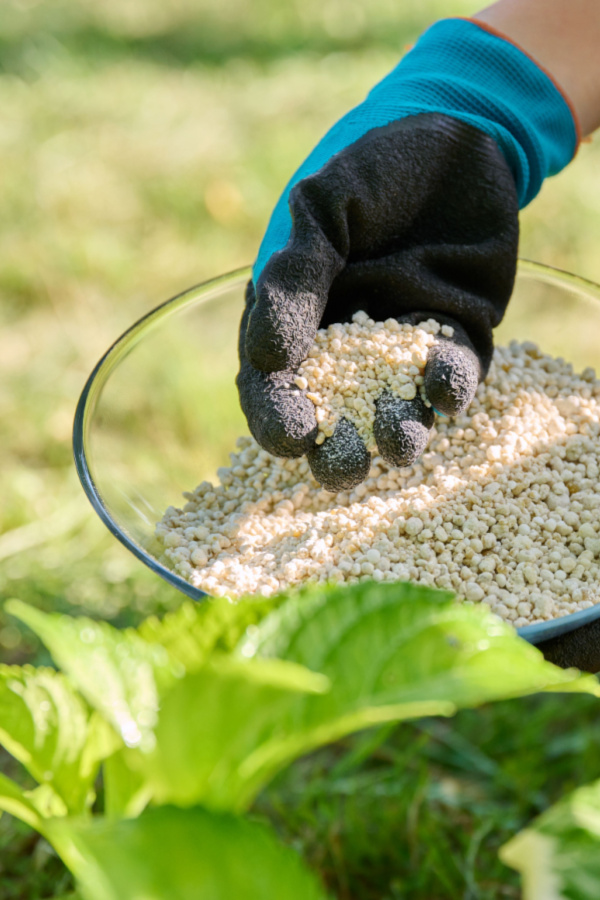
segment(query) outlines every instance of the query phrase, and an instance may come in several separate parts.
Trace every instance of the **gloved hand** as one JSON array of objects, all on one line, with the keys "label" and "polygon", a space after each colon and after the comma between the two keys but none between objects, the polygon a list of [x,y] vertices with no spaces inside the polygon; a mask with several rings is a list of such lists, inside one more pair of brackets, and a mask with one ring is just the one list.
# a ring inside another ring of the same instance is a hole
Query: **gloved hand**
[{"label": "gloved hand", "polygon": [[[292,179],[275,209],[255,265],[240,330],[238,387],[242,406],[255,439],[274,455],[295,457],[306,453],[316,479],[330,490],[347,490],[367,477],[370,457],[352,424],[341,419],[333,436],[318,447],[314,405],[293,382],[295,370],[306,357],[318,327],[349,320],[359,308],[378,320],[394,317],[415,323],[431,316],[455,329],[452,340],[441,340],[431,349],[425,375],[426,395],[438,412],[453,416],[467,408],[492,356],[492,329],[500,322],[512,291],[518,243],[518,208],[536,194],[545,175],[561,169],[573,154],[577,136],[569,106],[552,81],[518,48],[469,21],[445,20],[432,27],[391,74],[329,132]],[[379,452],[393,465],[408,465],[425,449],[434,414],[419,400],[403,401],[387,393],[379,399],[374,430]]]},{"label": "gloved hand", "polygon": [[[513,286],[518,238],[518,207],[513,178],[494,140],[472,126],[439,113],[409,117],[374,130],[336,155],[315,174],[300,181],[289,195],[294,229],[285,248],[272,256],[259,278],[257,296],[250,284],[240,347],[241,371],[238,380],[242,405],[258,442],[277,456],[296,456],[307,453],[315,478],[329,490],[342,490],[354,486],[368,475],[370,457],[354,426],[347,420],[320,446],[314,446],[317,430],[314,406],[294,384],[294,372],[307,355],[319,325],[347,321],[361,308],[378,321],[393,317],[417,323],[432,316],[454,327],[455,338],[439,340],[430,351],[424,378],[427,397],[439,412],[452,416],[467,408],[491,359],[492,327],[500,320]],[[406,402],[387,393],[378,404],[374,432],[380,454],[393,465],[410,465],[424,450],[435,415],[419,398]]]},{"label": "gloved hand", "polygon": [[600,619],[591,622],[557,637],[549,639],[538,645],[546,660],[564,668],[577,668],[585,672],[600,674]]}]

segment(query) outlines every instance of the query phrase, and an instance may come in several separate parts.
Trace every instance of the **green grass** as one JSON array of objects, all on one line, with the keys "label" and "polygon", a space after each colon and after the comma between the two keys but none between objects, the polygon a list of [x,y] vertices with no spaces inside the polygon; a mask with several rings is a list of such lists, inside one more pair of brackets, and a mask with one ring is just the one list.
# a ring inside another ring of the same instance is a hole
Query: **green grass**
[{"label": "green grass", "polygon": [[[141,313],[190,285],[251,262],[272,207],[285,181],[325,130],[394,65],[404,46],[439,15],[474,13],[478,4],[467,0],[416,2],[325,0],[203,2],[43,0],[27,3],[5,0],[0,23],[0,441],[0,597],[17,596],[40,607],[92,614],[123,625],[176,605],[181,598],[118,545],[90,511],[74,476],[69,435],[76,399],[91,368],[113,339]],[[598,736],[593,702],[581,697],[497,706],[444,723],[420,723],[387,735],[367,761],[361,738],[299,764],[261,800],[260,815],[268,809],[290,841],[301,848],[342,898],[517,897],[514,875],[495,861],[495,847],[517,827],[571,786],[597,775],[591,748]],[[584,145],[575,164],[545,186],[540,197],[522,214],[522,254],[600,280],[596,235],[600,213],[599,147]],[[6,816],[0,819],[0,897],[37,900],[66,891],[63,871],[40,843]],[[45,659],[36,642],[2,614],[0,606],[0,659],[13,662]]]},{"label": "green grass", "polygon": [[597,750],[600,728],[595,699],[573,696],[568,698],[538,697],[501,703],[473,711],[463,711],[452,720],[427,720],[368,733],[304,760],[281,777],[259,801],[256,811],[274,821],[284,838],[301,849],[312,865],[320,871],[335,896],[344,900],[495,900],[520,897],[517,875],[497,860],[497,849],[529,820],[577,785],[598,776]]}]

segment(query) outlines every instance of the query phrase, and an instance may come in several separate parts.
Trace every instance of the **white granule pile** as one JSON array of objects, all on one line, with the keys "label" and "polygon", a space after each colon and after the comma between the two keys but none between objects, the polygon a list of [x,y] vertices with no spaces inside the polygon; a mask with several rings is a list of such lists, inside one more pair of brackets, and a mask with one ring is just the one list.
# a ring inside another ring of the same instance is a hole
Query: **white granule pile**
[{"label": "white granule pile", "polygon": [[467,413],[455,419],[437,419],[426,453],[410,468],[394,469],[375,456],[368,479],[350,492],[330,493],[320,488],[311,475],[306,459],[284,460],[272,457],[248,437],[240,438],[230,467],[219,471],[220,485],[205,482],[188,495],[184,509],[168,508],[156,531],[167,564],[197,587],[215,595],[269,594],[308,581],[406,580],[455,591],[466,603],[486,602],[495,612],[518,627],[588,608],[600,600],[600,384],[591,368],[577,375],[566,361],[542,354],[535,345],[513,343],[507,348],[497,348],[490,371]]},{"label": "white granule pile", "polygon": [[307,359],[300,367],[294,382],[315,405],[319,433],[315,443],[320,444],[334,433],[336,422],[343,416],[354,424],[370,452],[376,449],[373,431],[376,398],[387,388],[403,400],[413,400],[418,392],[426,404],[430,406],[423,389],[423,376],[429,347],[433,344],[438,333],[451,338],[453,329],[432,319],[423,322],[416,326],[390,319],[383,322],[375,322],[363,311],[355,313],[350,325],[334,324],[319,330]]}]

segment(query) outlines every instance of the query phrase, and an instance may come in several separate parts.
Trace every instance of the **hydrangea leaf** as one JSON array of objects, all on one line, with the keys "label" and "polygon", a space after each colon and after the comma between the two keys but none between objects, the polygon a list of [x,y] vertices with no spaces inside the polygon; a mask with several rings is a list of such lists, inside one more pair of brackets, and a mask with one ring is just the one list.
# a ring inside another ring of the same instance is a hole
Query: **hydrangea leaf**
[{"label": "hydrangea leaf", "polygon": [[[275,753],[295,737],[290,731],[291,718],[298,697],[307,692],[320,692],[329,688],[326,679],[293,664],[274,660],[259,660],[251,664],[224,656],[215,658],[201,669],[185,676],[162,700],[154,750],[141,761],[152,785],[154,798],[159,802],[172,802],[183,805],[201,802],[214,808],[239,809],[247,792],[247,777],[243,765],[259,748],[272,747]],[[300,734],[300,754],[304,748],[304,736]]]},{"label": "hydrangea leaf", "polygon": [[204,897],[213,900],[264,900],[271,897],[280,900],[326,900],[326,894],[316,879],[304,866],[295,852],[279,844],[268,829],[230,814],[195,808],[183,809],[167,806],[148,810],[135,819],[83,821],[61,820],[52,823],[50,837],[77,878],[79,890],[84,900],[165,900],[197,900]]},{"label": "hydrangea leaf", "polygon": [[13,603],[9,609],[32,627],[49,648],[56,662],[65,670],[91,704],[120,731],[125,747],[106,767],[107,791],[112,815],[139,811],[151,797],[189,805],[208,796],[216,806],[236,805],[240,779],[236,773],[246,756],[278,732],[278,721],[293,704],[298,692],[327,690],[327,678],[295,664],[277,660],[257,660],[249,663],[218,653],[199,670],[186,673],[182,664],[172,659],[167,649],[160,644],[149,644],[133,630],[120,632],[106,624],[42,613]]},{"label": "hydrangea leaf", "polygon": [[[93,658],[99,646],[102,660],[108,645],[113,670],[121,658],[147,667],[146,693],[152,698],[145,720],[134,720],[147,729],[147,740],[122,749],[113,792],[117,809],[124,810],[142,798],[188,805],[201,803],[212,808],[242,809],[280,768],[302,754],[343,735],[379,723],[429,715],[451,715],[457,708],[549,689],[599,691],[594,676],[579,677],[545,662],[541,654],[485,609],[454,603],[448,594],[408,584],[384,585],[372,583],[346,588],[313,588],[287,598],[260,622],[251,626],[234,655],[214,652],[202,666],[194,657],[187,672],[181,662],[176,674],[165,645],[145,643],[139,634],[115,631],[107,626],[83,638],[61,625],[71,652],[51,648],[58,662],[66,663],[89,700],[104,712],[105,696],[85,686],[77,664],[77,652]],[[160,668],[147,662],[150,651],[164,654]],[[52,620],[51,639],[60,644]],[[84,665],[87,679],[95,672]]]},{"label": "hydrangea leaf", "polygon": [[202,665],[216,652],[230,653],[236,646],[246,630],[252,627],[284,600],[283,595],[271,598],[255,597],[245,598],[243,602],[233,603],[225,598],[209,598],[201,604],[186,600],[176,611],[167,614],[161,619],[154,616],[147,619],[139,626],[138,633],[147,642],[165,647],[173,658],[183,664],[188,672]]},{"label": "hydrangea leaf", "polygon": [[20,819],[27,824],[41,833],[43,833],[43,819],[36,807],[35,804],[17,784],[0,772],[0,812],[6,812]]},{"label": "hydrangea leaf", "polygon": [[[451,715],[457,708],[553,688],[598,691],[597,679],[564,671],[544,661],[543,656],[488,611],[454,603],[450,595],[411,585],[380,585],[374,583],[341,589],[309,589],[289,598],[251,630],[238,648],[239,662],[281,658],[326,675],[331,683],[330,691],[287,698],[280,703],[262,698],[254,705],[248,694],[256,689],[248,683],[226,689],[222,671],[216,676],[202,669],[194,680],[184,679],[163,701],[152,768],[156,794],[163,802],[201,802],[219,807],[243,808],[278,769],[306,751],[353,731],[382,722],[436,714]],[[219,707],[229,709],[236,724],[235,734],[218,714]],[[186,720],[185,733],[175,737],[178,721]],[[252,669],[239,670],[242,682]],[[192,698],[198,698],[197,712]]]},{"label": "hydrangea leaf", "polygon": [[143,759],[139,755],[139,751],[124,747],[106,759],[103,766],[104,796],[104,807],[106,815],[112,818],[138,816],[152,799],[152,789],[147,779]]},{"label": "hydrangea leaf", "polygon": [[[267,616],[240,645],[239,654],[246,659],[280,657],[328,676],[332,689],[323,695],[298,697],[289,728],[291,752],[297,752],[304,735],[304,751],[374,723],[431,714],[451,714],[458,708],[549,690],[599,692],[598,679],[571,670],[565,671],[545,661],[541,653],[485,608],[455,603],[449,594],[410,584],[379,584],[372,582],[349,588],[305,589]],[[244,764],[243,771],[248,780],[246,801],[272,775],[271,768],[286,762],[284,749],[263,745]]]},{"label": "hydrangea leaf", "polygon": [[368,582],[349,588],[304,589],[266,617],[241,644],[238,652],[246,658],[275,657],[292,661],[328,676],[334,686],[326,696],[308,701],[318,720],[324,716],[327,707],[352,709],[367,703],[404,703],[425,700],[447,701],[458,707],[474,706],[484,702],[518,696],[543,690],[582,691],[600,695],[600,686],[595,676],[582,676],[575,670],[564,670],[545,661],[540,651],[517,636],[513,628],[491,613],[485,605],[475,606],[455,602],[450,594],[414,584]]},{"label": "hydrangea leaf", "polygon": [[501,848],[500,857],[505,863],[521,873],[523,880],[523,900],[587,900],[600,896],[600,781],[578,789],[548,810]]},{"label": "hydrangea leaf", "polygon": [[114,749],[109,730],[96,713],[92,712],[64,675],[48,668],[0,666],[0,742],[30,773],[40,785],[52,790],[61,803],[46,801],[56,815],[62,804],[64,814],[82,812],[94,800],[93,786],[100,760]]},{"label": "hydrangea leaf", "polygon": [[85,698],[114,728],[126,746],[143,747],[153,744],[153,729],[157,720],[160,690],[184,673],[183,667],[173,661],[166,650],[158,644],[149,644],[133,630],[120,631],[103,622],[97,622],[83,617],[73,618],[64,615],[44,613],[18,601],[9,601],[5,609],[29,626],[48,648],[55,662]]}]

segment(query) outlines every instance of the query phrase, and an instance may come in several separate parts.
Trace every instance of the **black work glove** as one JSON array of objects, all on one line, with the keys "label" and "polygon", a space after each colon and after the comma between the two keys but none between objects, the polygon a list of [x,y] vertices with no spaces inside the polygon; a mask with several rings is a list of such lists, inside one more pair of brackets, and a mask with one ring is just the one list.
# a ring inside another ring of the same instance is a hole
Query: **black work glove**
[{"label": "black work glove", "polygon": [[583,671],[600,675],[600,620],[595,620],[574,630],[557,637],[545,641],[537,646],[547,660],[563,668],[577,668]]},{"label": "black work glove", "polygon": [[[318,172],[298,182],[290,193],[293,230],[286,247],[270,256],[255,287],[249,283],[239,339],[240,370],[237,379],[241,405],[255,439],[275,456],[296,457],[306,454],[315,477],[327,490],[348,490],[367,476],[371,459],[354,426],[342,418],[331,438],[316,446],[317,426],[314,405],[294,383],[294,373],[306,357],[319,327],[349,320],[358,309],[379,321],[392,317],[417,323],[431,317],[454,327],[454,337],[439,340],[430,348],[424,383],[428,399],[439,413],[456,416],[468,407],[493,355],[492,329],[501,321],[513,288],[518,247],[518,203],[513,177],[494,140],[474,127],[443,114],[429,113],[409,117],[372,131],[331,158]],[[435,415],[419,399],[404,401],[387,392],[378,401],[374,432],[380,454],[394,466],[409,466],[425,448]]]}]

